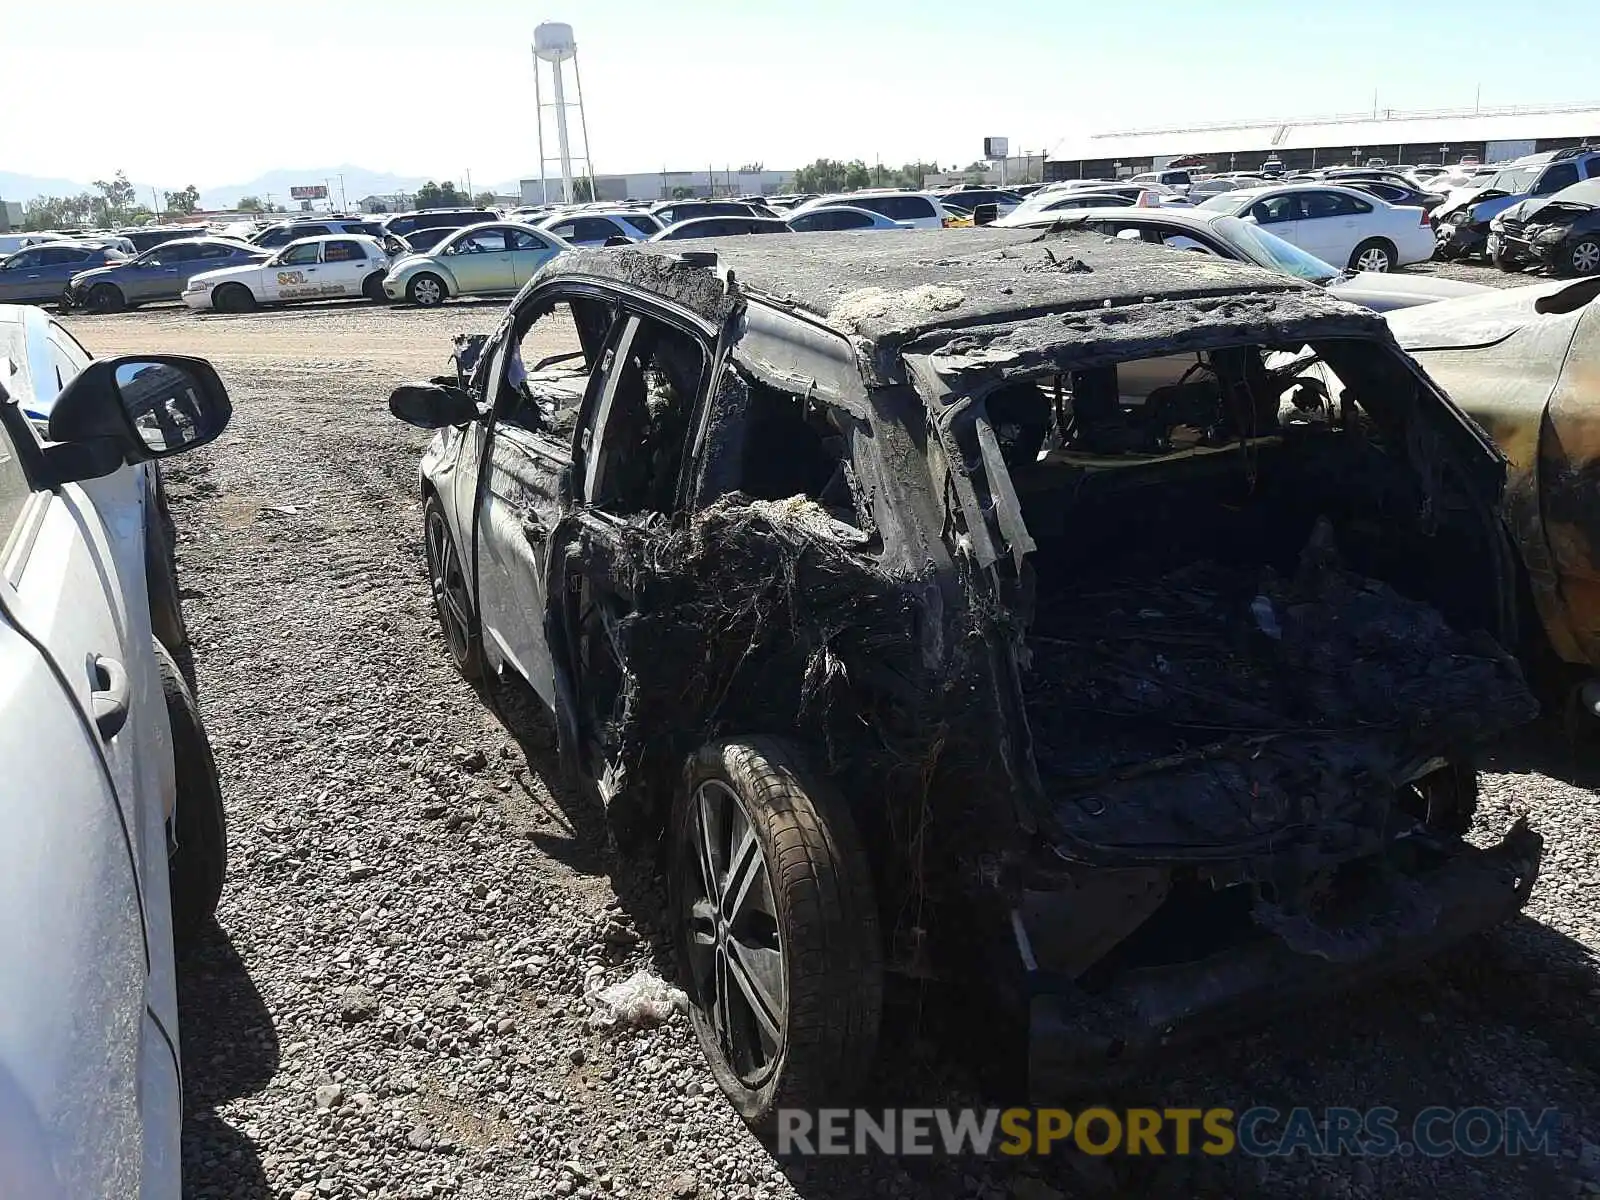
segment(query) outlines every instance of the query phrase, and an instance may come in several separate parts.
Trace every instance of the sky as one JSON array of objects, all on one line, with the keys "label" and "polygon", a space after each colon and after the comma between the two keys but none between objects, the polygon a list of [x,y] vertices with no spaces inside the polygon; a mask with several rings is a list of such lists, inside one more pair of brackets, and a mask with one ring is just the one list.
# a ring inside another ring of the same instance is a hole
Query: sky
[{"label": "sky", "polygon": [[[0,120],[0,169],[85,181],[123,169],[136,181],[209,189],[276,169],[350,163],[378,171],[461,180],[468,170],[479,186],[538,174],[532,62],[533,25],[544,18],[571,24],[579,47],[586,116],[596,174],[764,163],[769,169],[798,166],[822,156],[965,164],[981,156],[982,137],[1009,136],[1013,152],[1049,148],[1071,135],[1249,118],[1422,108],[1600,101],[1592,55],[1558,52],[1600,36],[1600,2],[1537,0],[1528,10],[1498,0],[1339,0],[1291,6],[1264,0],[1141,0],[1139,3],[1078,4],[1061,0],[551,0],[548,11],[507,0],[72,0],[53,4],[0,3],[0,77],[9,101]],[[1539,11],[1537,20],[1506,20],[1507,11]]]}]

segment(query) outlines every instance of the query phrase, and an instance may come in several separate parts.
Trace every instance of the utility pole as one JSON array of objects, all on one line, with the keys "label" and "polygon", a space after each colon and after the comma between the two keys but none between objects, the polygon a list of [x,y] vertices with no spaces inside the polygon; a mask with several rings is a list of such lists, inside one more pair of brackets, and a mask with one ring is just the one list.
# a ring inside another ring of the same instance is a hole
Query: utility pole
[{"label": "utility pole", "polygon": [[466,189],[469,205],[473,202],[473,192],[470,168],[464,170],[466,185]]},{"label": "utility pole", "polygon": [[161,211],[158,193],[156,188],[152,186],[153,213],[158,219]]},{"label": "utility pole", "polygon": [[340,184],[340,191],[341,211],[348,211],[347,200],[345,193],[345,187],[344,176],[341,172],[338,176]]}]

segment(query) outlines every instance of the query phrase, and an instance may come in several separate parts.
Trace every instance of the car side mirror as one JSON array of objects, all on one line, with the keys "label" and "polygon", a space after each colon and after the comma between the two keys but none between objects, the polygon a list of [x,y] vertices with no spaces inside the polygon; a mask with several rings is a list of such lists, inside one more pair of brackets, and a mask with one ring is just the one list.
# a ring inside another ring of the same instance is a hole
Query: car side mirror
[{"label": "car side mirror", "polygon": [[469,395],[457,386],[415,382],[400,385],[391,394],[389,405],[392,415],[403,422],[424,429],[439,429],[449,426],[464,425],[477,420],[480,414],[477,405]]},{"label": "car side mirror", "polygon": [[232,414],[231,400],[215,369],[201,357],[143,354],[93,361],[61,391],[49,416],[47,436],[56,446],[48,451],[66,473],[61,482],[109,473],[106,469],[84,474],[85,467],[71,465],[90,461],[82,455],[53,453],[56,449],[108,446],[115,448],[122,463],[132,464],[162,458],[209,443],[224,430]]}]

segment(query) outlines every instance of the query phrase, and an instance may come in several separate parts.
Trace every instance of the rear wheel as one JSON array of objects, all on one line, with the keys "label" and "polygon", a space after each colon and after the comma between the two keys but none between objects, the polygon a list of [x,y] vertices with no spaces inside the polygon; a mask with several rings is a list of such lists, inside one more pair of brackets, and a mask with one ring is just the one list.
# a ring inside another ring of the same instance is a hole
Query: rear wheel
[{"label": "rear wheel", "polygon": [[174,848],[169,856],[169,876],[174,939],[180,946],[194,941],[213,917],[224,883],[227,853],[225,816],[216,765],[193,695],[169,652],[158,642],[153,642],[171,729],[176,782],[176,805],[171,821],[171,838]]},{"label": "rear wheel", "polygon": [[423,273],[413,278],[409,283],[407,289],[408,300],[420,307],[434,307],[442,304],[447,295],[444,283],[438,276],[428,273]]},{"label": "rear wheel", "polygon": [[368,299],[376,303],[384,303],[387,299],[383,286],[384,272],[372,272],[362,283],[362,294]]},{"label": "rear wheel", "polygon": [[1600,272],[1600,237],[1592,236],[1583,236],[1573,241],[1565,250],[1562,257],[1563,273],[1581,276],[1590,276]]},{"label": "rear wheel", "polygon": [[457,670],[468,682],[476,682],[483,678],[484,670],[479,632],[470,592],[450,527],[438,497],[430,494],[424,508],[426,558],[435,611]]},{"label": "rear wheel", "polygon": [[125,296],[117,286],[109,283],[102,283],[94,286],[87,295],[86,302],[89,310],[99,313],[119,312],[125,305]]},{"label": "rear wheel", "polygon": [[224,312],[247,312],[253,310],[256,306],[255,298],[248,288],[243,285],[235,283],[228,283],[220,286],[213,292],[212,303],[216,310]]},{"label": "rear wheel", "polygon": [[1353,271],[1387,272],[1397,266],[1397,253],[1393,244],[1385,239],[1374,238],[1361,242],[1351,254],[1348,265]]},{"label": "rear wheel", "polygon": [[842,1104],[875,1058],[882,1001],[882,967],[876,904],[867,858],[846,803],[825,779],[813,773],[798,748],[776,739],[754,738],[708,745],[691,761],[675,805],[672,834],[671,902],[694,1028],[715,1077],[741,1115],[760,1132],[769,1132],[779,1108]]}]

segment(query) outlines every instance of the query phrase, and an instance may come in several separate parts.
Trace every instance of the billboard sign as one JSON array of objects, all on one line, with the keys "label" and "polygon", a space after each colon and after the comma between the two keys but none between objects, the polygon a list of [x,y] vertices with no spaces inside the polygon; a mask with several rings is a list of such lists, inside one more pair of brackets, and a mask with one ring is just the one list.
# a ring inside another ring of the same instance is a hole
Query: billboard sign
[{"label": "billboard sign", "polygon": [[297,200],[319,200],[328,198],[328,189],[326,185],[305,185],[303,186],[291,186],[290,191],[291,198]]},{"label": "billboard sign", "polygon": [[1002,160],[1008,157],[1009,149],[1009,139],[1005,137],[986,137],[983,143],[983,157],[987,160]]}]

